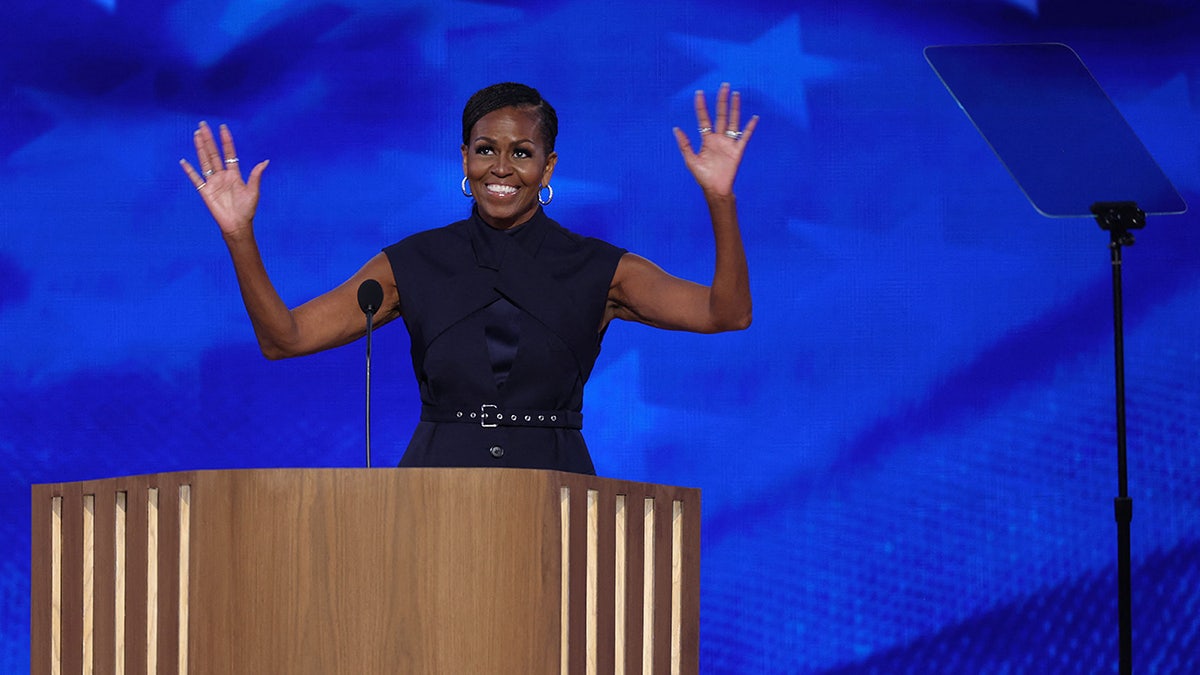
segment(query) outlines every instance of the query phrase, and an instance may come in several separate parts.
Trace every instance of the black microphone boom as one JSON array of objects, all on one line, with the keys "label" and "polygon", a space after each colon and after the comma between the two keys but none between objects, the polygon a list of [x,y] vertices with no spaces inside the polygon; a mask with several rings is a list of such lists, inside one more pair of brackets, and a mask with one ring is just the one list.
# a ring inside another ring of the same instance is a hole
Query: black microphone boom
[{"label": "black microphone boom", "polygon": [[365,425],[366,457],[366,467],[371,468],[371,450],[370,446],[371,418],[370,409],[371,389],[370,385],[371,365],[371,343],[374,315],[381,306],[383,299],[383,291],[379,282],[374,279],[368,278],[361,283],[358,289],[358,301],[360,308],[366,316],[366,372]]}]

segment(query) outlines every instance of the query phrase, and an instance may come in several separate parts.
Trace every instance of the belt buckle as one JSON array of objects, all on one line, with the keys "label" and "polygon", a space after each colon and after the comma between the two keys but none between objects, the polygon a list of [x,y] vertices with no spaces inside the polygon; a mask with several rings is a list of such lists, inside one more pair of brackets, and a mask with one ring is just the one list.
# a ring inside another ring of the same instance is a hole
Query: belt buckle
[{"label": "belt buckle", "polygon": [[480,409],[481,413],[480,425],[484,428],[494,428],[498,426],[497,422],[489,424],[485,422],[488,416],[487,411],[489,408],[495,410],[499,406],[492,404],[482,404]]}]

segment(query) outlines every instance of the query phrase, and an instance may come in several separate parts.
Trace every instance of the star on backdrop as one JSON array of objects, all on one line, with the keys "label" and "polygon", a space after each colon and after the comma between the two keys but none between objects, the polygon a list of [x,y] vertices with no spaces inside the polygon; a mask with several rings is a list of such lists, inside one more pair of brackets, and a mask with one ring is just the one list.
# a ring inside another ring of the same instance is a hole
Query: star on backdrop
[{"label": "star on backdrop", "polygon": [[851,69],[850,63],[809,53],[803,49],[799,17],[793,14],[749,43],[734,42],[676,34],[670,37],[680,50],[701,54],[716,66],[681,91],[681,95],[691,96],[695,90],[709,90],[712,82],[729,82],[735,87],[747,86],[776,105],[776,113],[790,117],[806,130],[809,125],[809,111],[806,91],[811,84],[841,77]]}]

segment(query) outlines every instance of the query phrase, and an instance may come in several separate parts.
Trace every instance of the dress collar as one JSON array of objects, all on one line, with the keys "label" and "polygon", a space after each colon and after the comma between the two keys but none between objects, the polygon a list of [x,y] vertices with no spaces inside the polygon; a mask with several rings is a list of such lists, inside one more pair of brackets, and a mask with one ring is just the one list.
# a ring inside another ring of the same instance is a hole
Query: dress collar
[{"label": "dress collar", "polygon": [[509,230],[498,230],[488,225],[479,215],[477,207],[473,207],[469,228],[477,265],[493,269],[500,269],[504,261],[506,248],[514,244],[520,246],[531,258],[536,256],[549,230],[551,221],[544,213],[540,205],[528,221]]}]

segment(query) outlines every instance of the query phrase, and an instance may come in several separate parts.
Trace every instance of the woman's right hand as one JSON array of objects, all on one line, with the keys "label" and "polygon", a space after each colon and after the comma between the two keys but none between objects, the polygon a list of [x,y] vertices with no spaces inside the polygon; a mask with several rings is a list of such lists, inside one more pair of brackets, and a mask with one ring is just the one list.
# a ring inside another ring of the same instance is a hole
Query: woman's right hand
[{"label": "woman's right hand", "polygon": [[257,205],[262,174],[269,161],[263,161],[253,167],[247,180],[243,181],[240,165],[231,133],[225,124],[220,126],[221,148],[219,152],[212,130],[205,122],[201,122],[193,137],[200,169],[194,168],[187,160],[181,159],[180,165],[200,194],[204,202],[226,238],[252,234],[252,224]]}]

